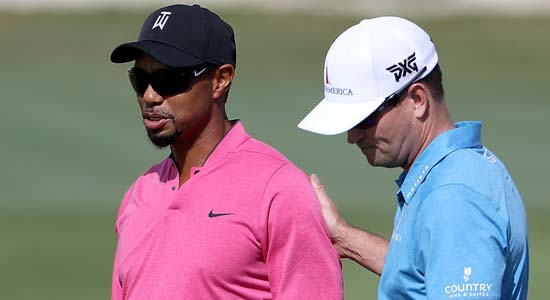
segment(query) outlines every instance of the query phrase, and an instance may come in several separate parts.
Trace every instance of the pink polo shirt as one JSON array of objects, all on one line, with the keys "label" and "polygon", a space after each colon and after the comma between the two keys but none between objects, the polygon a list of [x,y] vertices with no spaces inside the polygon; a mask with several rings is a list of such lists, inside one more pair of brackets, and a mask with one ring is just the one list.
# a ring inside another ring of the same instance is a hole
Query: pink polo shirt
[{"label": "pink polo shirt", "polygon": [[319,205],[306,175],[281,154],[269,146],[248,136],[241,123],[237,122],[207,159],[202,167],[193,169],[190,179],[178,189],[178,172],[171,158],[167,158],[139,177],[126,193],[120,207],[116,223],[118,238],[113,274],[112,300],[129,299],[165,299],[216,300],[235,299],[258,300],[270,299],[301,300],[344,299],[340,260],[332,245],[322,217]]}]

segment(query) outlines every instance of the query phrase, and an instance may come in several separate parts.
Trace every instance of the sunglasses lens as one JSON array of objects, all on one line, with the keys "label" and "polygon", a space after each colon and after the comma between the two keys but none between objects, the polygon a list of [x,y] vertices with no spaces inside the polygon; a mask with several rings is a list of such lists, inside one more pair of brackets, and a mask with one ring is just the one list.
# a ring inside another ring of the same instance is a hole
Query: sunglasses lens
[{"label": "sunglasses lens", "polygon": [[366,129],[374,126],[375,124],[376,126],[376,116],[370,116],[366,118],[354,127],[361,129]]},{"label": "sunglasses lens", "polygon": [[[156,72],[151,74],[139,68],[131,68],[128,72],[129,79],[134,90],[138,95],[143,95],[150,84],[158,94],[165,97],[179,94],[187,90],[189,87],[193,78],[199,77],[198,75],[194,75],[196,71],[177,69],[169,69]],[[207,69],[205,68],[201,73]]]},{"label": "sunglasses lens", "polygon": [[149,84],[149,76],[146,72],[139,69],[133,68],[128,71],[129,80],[135,92],[139,95],[143,95],[145,92]]},{"label": "sunglasses lens", "polygon": [[188,89],[191,82],[191,73],[187,72],[166,70],[168,71],[158,72],[152,79],[152,85],[156,92],[163,96],[171,96],[176,95],[183,92]]}]

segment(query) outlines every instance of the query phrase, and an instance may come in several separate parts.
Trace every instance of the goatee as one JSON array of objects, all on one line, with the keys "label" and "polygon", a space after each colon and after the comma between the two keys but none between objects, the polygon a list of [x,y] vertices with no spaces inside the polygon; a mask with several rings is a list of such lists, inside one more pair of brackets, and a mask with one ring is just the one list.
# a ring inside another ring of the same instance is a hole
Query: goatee
[{"label": "goatee", "polygon": [[147,130],[147,133],[148,137],[153,145],[160,149],[162,149],[173,144],[177,139],[181,132],[181,130],[177,129],[173,131],[165,134],[161,134],[154,131]]}]

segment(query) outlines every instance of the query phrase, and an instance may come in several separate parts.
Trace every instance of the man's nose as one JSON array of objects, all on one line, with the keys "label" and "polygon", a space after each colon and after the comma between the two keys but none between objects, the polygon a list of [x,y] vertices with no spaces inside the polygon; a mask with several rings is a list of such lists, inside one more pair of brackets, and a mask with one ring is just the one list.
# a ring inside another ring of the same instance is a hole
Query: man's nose
[{"label": "man's nose", "polygon": [[364,130],[357,128],[353,128],[347,131],[347,142],[351,144],[354,144],[361,140],[364,136]]},{"label": "man's nose", "polygon": [[151,85],[149,85],[143,95],[143,101],[145,106],[153,106],[161,104],[164,100],[164,97],[163,97],[156,92]]}]

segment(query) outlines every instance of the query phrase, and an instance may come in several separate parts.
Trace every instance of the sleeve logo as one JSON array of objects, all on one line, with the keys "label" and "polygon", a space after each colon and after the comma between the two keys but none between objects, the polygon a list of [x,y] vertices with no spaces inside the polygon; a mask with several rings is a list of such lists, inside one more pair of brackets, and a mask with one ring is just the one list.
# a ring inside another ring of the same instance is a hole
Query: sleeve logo
[{"label": "sleeve logo", "polygon": [[473,268],[469,266],[463,268],[464,272],[463,277],[464,282],[461,283],[451,284],[444,287],[444,291],[447,297],[446,299],[458,298],[473,299],[481,299],[490,297],[493,285],[492,283],[483,283],[469,282],[473,273]]}]

